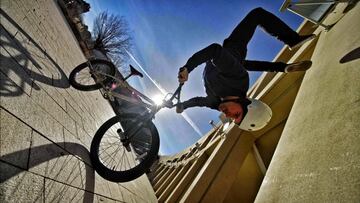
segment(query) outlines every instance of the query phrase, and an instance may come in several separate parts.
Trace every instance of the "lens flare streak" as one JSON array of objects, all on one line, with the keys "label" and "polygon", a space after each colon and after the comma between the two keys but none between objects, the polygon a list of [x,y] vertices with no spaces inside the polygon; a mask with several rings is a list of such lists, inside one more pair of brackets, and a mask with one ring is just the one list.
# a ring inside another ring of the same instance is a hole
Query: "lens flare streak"
[{"label": "lens flare streak", "polygon": [[[156,81],[151,78],[151,77],[144,69],[135,58],[129,51],[125,49],[126,52],[129,56],[138,66],[143,72],[150,80],[159,90],[163,95],[166,95],[167,93],[168,92],[159,85]],[[185,112],[181,113],[182,116],[185,120],[194,130],[201,138],[203,135],[199,128]]]}]

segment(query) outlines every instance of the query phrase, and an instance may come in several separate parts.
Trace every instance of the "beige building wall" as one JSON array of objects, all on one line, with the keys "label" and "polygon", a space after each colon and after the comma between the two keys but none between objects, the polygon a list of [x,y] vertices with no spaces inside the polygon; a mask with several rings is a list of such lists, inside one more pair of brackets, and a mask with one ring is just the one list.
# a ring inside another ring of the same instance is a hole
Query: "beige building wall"
[{"label": "beige building wall", "polygon": [[[330,31],[319,33],[319,39],[312,54],[313,68],[306,73],[275,153],[256,200],[258,202],[360,202],[360,60],[360,6],[358,6],[344,15]],[[342,62],[341,59],[357,48],[357,60]]]},{"label": "beige building wall", "polygon": [[318,37],[296,50],[291,51],[284,47],[273,61],[294,62],[304,60],[313,60],[313,67],[305,73],[265,73],[248,92],[249,96],[266,102],[273,109],[273,116],[269,124],[262,130],[250,133],[241,130],[232,123],[225,131],[222,123],[212,130],[194,145],[178,154],[172,156],[162,157],[149,176],[159,202],[325,202],[360,202],[360,107],[359,103],[360,91],[360,5],[345,13],[346,4],[340,3],[328,12],[324,24],[335,24],[328,32],[321,27],[316,27],[313,23],[306,21],[299,27],[298,32],[302,34],[315,33]]}]

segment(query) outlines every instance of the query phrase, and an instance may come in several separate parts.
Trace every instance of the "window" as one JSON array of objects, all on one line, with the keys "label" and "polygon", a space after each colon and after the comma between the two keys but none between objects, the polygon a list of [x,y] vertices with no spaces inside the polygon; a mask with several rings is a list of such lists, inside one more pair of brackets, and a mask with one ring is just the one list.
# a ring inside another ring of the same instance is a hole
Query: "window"
[{"label": "window", "polygon": [[299,0],[295,1],[289,0],[285,0],[283,4],[280,9],[280,11],[285,11],[286,9],[316,24],[325,27],[327,30],[330,26],[322,24],[322,21],[327,13],[333,5],[339,2],[347,2],[343,0],[338,1],[334,0]]}]

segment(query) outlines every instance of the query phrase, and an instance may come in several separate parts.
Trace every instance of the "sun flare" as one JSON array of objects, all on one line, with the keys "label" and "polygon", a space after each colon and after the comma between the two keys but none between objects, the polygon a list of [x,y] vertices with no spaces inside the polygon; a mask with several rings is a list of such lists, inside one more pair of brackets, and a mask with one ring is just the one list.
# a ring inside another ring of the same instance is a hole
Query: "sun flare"
[{"label": "sun flare", "polygon": [[163,102],[164,96],[161,94],[156,94],[158,95],[154,95],[152,98],[152,99],[155,103],[157,105],[161,105]]}]

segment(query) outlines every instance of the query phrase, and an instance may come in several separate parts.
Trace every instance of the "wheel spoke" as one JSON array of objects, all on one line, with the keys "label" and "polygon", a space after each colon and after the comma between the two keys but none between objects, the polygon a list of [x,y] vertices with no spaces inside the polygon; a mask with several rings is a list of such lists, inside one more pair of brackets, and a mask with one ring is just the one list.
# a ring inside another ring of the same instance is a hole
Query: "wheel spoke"
[{"label": "wheel spoke", "polygon": [[120,146],[120,144],[115,151],[113,151],[110,155],[109,153],[109,157],[111,157],[111,160],[108,164],[108,166],[112,166],[112,163],[117,161],[112,157],[117,157],[112,155],[116,154],[114,155],[116,155],[119,150]]},{"label": "wheel spoke", "polygon": [[[112,176],[107,175],[112,174],[121,179],[123,172],[127,171],[127,175],[124,179],[128,180],[128,174],[135,174],[130,176],[137,177],[143,173],[141,171],[146,169],[144,164],[148,161],[154,159],[156,155],[153,151],[153,147],[158,148],[158,145],[153,146],[153,139],[159,137],[154,137],[153,132],[147,125],[143,125],[141,129],[137,130],[133,135],[130,140],[127,140],[126,135],[134,124],[138,123],[136,119],[124,119],[127,117],[123,117],[120,122],[116,120],[111,121],[106,128],[102,128],[102,133],[96,152],[102,168],[107,168],[109,171],[104,170],[101,174],[101,168],[96,168],[100,170],[99,174],[110,180]],[[138,167],[143,168],[139,172]],[[137,170],[133,170],[136,166]],[[155,140],[157,144],[159,142]]]}]

